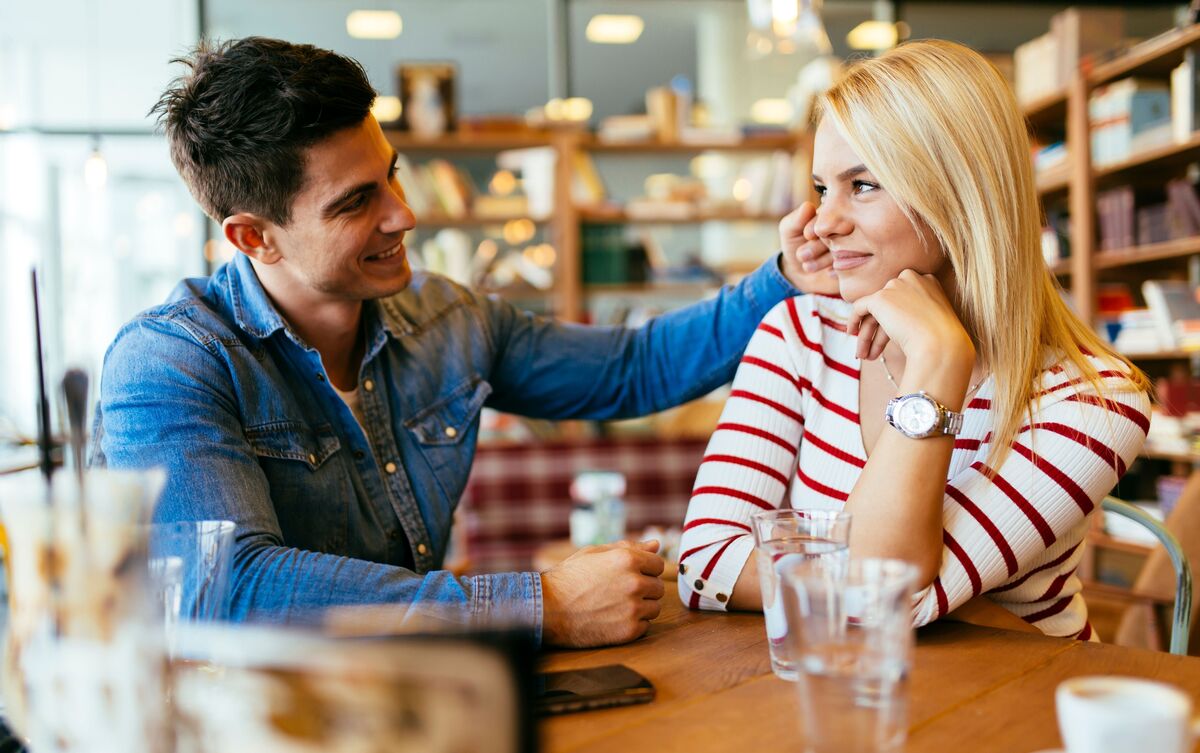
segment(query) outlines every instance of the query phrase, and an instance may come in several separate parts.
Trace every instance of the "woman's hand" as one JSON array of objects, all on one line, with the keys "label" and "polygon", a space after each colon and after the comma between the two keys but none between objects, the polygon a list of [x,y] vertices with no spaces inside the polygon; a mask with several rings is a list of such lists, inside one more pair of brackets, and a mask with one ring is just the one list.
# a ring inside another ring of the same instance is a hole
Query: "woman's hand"
[{"label": "woman's hand", "polygon": [[848,333],[858,337],[857,358],[873,360],[880,357],[889,340],[895,341],[909,360],[933,358],[940,362],[973,364],[975,356],[974,345],[934,275],[923,275],[905,269],[899,276],[889,281],[880,291],[856,300],[847,328]]},{"label": "woman's hand", "polygon": [[833,259],[827,247],[817,236],[814,230],[816,207],[810,202],[805,202],[781,220],[779,227],[780,241],[783,254],[783,273],[796,288],[805,293],[815,293],[838,296],[839,289],[836,275],[831,268]]}]

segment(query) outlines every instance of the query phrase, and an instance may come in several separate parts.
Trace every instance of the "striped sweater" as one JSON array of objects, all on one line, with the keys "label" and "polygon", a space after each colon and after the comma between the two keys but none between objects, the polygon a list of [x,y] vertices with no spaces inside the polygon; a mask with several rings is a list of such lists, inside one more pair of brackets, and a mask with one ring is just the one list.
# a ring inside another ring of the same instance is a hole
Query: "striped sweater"
[{"label": "striped sweater", "polygon": [[[994,418],[990,400],[995,384],[989,378],[964,408],[964,425],[955,441],[945,489],[942,566],[936,578],[914,597],[913,618],[917,626],[936,620],[981,593],[1047,634],[1087,639],[1092,636],[1077,570],[1091,516],[1143,444],[1149,423],[1149,397],[1131,385],[1119,364],[1095,360],[1109,391],[1107,401],[1061,366],[1047,368],[1031,423],[1024,425],[1000,468],[986,464]],[[722,610],[753,548],[750,519],[757,511],[781,507],[841,509],[867,461],[858,418],[860,363],[855,354],[856,339],[844,331],[851,305],[839,299],[809,295],[783,301],[766,316],[747,347],[730,395],[697,476],[681,542],[679,589],[682,600],[693,608]]]}]

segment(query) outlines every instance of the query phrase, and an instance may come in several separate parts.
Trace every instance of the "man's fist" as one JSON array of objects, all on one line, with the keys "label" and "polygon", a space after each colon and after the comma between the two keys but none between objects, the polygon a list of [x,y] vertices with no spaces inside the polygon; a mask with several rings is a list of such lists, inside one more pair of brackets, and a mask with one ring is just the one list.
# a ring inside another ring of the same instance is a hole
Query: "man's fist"
[{"label": "man's fist", "polygon": [[568,647],[591,647],[625,643],[640,637],[659,614],[664,588],[661,578],[665,563],[656,553],[659,547],[658,541],[626,542],[583,548],[557,566],[541,574],[543,595],[543,641],[548,645]]}]

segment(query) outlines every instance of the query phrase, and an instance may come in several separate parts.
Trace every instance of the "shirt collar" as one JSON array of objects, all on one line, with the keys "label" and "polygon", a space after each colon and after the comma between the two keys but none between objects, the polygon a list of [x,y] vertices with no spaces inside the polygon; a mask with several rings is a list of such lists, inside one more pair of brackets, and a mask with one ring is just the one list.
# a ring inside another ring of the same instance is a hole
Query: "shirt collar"
[{"label": "shirt collar", "polygon": [[[291,333],[286,322],[271,302],[248,257],[244,254],[238,253],[228,265],[229,286],[235,320],[238,326],[249,334],[260,339],[266,339],[281,329]],[[412,331],[411,324],[398,308],[375,301],[365,301],[363,315],[367,347],[364,360],[371,360],[386,344],[389,336],[397,338]]]},{"label": "shirt collar", "polygon": [[256,338],[265,339],[280,329],[286,329],[286,323],[271,302],[255,272],[248,256],[238,252],[228,266],[229,286],[233,312],[236,324],[242,329]]}]

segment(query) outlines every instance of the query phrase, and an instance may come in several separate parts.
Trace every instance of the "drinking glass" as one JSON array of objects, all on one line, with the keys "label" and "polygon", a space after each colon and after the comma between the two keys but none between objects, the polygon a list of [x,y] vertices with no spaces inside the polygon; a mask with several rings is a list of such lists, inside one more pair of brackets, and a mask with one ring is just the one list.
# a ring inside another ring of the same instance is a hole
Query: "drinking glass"
[{"label": "drinking glass", "polygon": [[38,475],[13,476],[0,482],[0,509],[7,532],[10,614],[4,656],[4,690],[7,721],[39,753],[159,753],[169,745],[169,720],[165,697],[165,662],[162,633],[151,612],[146,567],[147,522],[164,481],[161,472],[87,471],[82,488],[74,475],[58,474],[51,490]]},{"label": "drinking glass", "polygon": [[823,560],[828,567],[838,568],[848,559],[848,542],[851,514],[839,511],[802,509],[782,509],[758,513],[753,518],[753,530],[770,658],[773,672],[783,680],[796,680],[797,673],[788,638],[788,620],[781,600],[779,572],[793,562]]},{"label": "drinking glass", "polygon": [[182,621],[226,620],[229,610],[231,557],[234,539],[235,523],[225,520],[208,520],[152,524],[149,534],[149,568],[154,604],[161,610],[169,652],[173,654],[177,626]]},{"label": "drinking glass", "polygon": [[890,753],[902,749],[906,735],[908,683],[913,651],[911,601],[917,572],[912,565],[897,559],[850,560],[840,569],[825,567],[819,562],[795,562],[782,571],[784,602],[792,632],[791,643],[798,669],[797,683],[806,753]]}]

